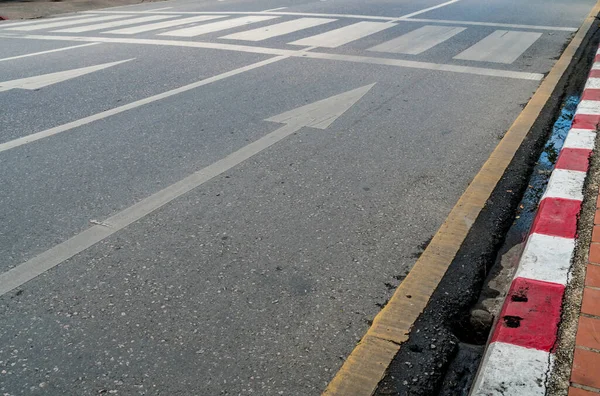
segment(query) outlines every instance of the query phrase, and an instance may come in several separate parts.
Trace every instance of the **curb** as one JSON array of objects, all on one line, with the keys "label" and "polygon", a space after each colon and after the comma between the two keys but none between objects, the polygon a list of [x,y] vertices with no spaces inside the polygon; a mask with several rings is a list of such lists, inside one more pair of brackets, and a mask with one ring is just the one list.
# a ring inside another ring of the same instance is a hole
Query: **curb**
[{"label": "curb", "polygon": [[545,395],[548,380],[547,376],[552,367],[564,292],[569,279],[569,273],[576,242],[577,222],[583,199],[583,189],[589,165],[589,158],[593,152],[597,127],[600,122],[600,51],[598,51],[571,126],[539,206],[515,275],[492,333],[470,395],[518,395],[522,396]]}]

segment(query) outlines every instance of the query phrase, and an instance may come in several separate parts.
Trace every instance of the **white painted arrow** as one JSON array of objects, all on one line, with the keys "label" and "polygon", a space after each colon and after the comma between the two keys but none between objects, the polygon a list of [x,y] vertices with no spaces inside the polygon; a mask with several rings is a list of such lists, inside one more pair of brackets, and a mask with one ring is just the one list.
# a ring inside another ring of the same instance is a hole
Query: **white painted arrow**
[{"label": "white painted arrow", "polygon": [[161,190],[82,232],[6,272],[0,274],[0,296],[38,276],[153,212],[163,206],[229,170],[288,136],[304,127],[325,129],[367,93],[375,84],[371,84],[283,113],[267,120],[287,124],[208,166]]},{"label": "white painted arrow", "polygon": [[126,60],[108,63],[87,67],[63,71],[15,80],[0,82],[0,92],[16,89],[35,90],[54,84],[107,68],[136,59],[134,58]]},{"label": "white painted arrow", "polygon": [[267,119],[269,121],[304,127],[305,126],[320,129],[325,129],[345,112],[375,85],[375,83],[349,91],[297,108]]}]

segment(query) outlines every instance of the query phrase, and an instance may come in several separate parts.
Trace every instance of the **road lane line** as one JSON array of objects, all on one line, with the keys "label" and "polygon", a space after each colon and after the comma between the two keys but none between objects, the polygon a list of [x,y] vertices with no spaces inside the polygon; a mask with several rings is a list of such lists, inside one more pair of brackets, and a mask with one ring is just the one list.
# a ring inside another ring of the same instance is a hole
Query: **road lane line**
[{"label": "road lane line", "polygon": [[307,52],[300,57],[304,58],[333,60],[357,63],[371,64],[429,70],[468,74],[484,76],[509,78],[535,81],[539,81],[543,79],[543,74],[538,73],[520,72],[487,68],[433,63],[395,59],[348,55],[313,52]]},{"label": "road lane line", "polygon": [[164,36],[185,37],[194,37],[200,35],[219,31],[233,28],[246,25],[248,24],[260,22],[278,18],[277,16],[246,16],[248,17],[243,17],[205,24],[162,33],[158,35]]},{"label": "road lane line", "polygon": [[395,24],[388,22],[371,22],[363,21],[315,35],[288,43],[292,45],[324,47],[329,48],[335,48],[384,30],[395,26]]},{"label": "road lane line", "polygon": [[[152,39],[92,37],[80,36],[75,37],[46,35],[28,35],[18,37],[18,39],[34,39],[60,41],[75,41],[130,44],[158,45],[210,49],[244,52],[260,54],[277,55],[315,59],[334,60],[354,63],[375,64],[384,66],[401,67],[477,75],[538,81],[543,78],[543,74],[486,68],[424,62],[384,58],[313,52],[306,52],[254,46],[248,46],[232,44],[192,41],[160,40]],[[0,34],[4,38],[15,38],[15,37]]]},{"label": "road lane line", "polygon": [[412,18],[408,19],[399,19],[403,22],[431,23],[446,24],[457,25],[476,26],[495,27],[515,29],[521,29],[542,30],[553,31],[576,32],[578,28],[535,25],[511,24],[503,23],[481,22],[470,21],[452,20],[424,19],[418,18]]},{"label": "road lane line", "polygon": [[438,9],[458,2],[462,0],[451,0],[444,3],[434,6],[423,9],[409,14],[407,14],[399,18],[408,18],[428,12],[437,9]]},{"label": "road lane line", "polygon": [[318,26],[336,21],[338,19],[324,18],[300,18],[293,20],[284,22],[255,29],[232,34],[219,38],[226,39],[252,41],[256,42],[283,35]]},{"label": "road lane line", "polygon": [[216,43],[197,41],[184,41],[164,39],[123,38],[117,37],[85,36],[71,36],[49,35],[28,35],[15,37],[11,35],[4,35],[0,33],[0,38],[25,39],[35,39],[57,41],[94,42],[109,43],[154,45],[210,49],[225,50],[260,54],[275,55],[292,55],[298,51],[265,47],[241,45],[235,44]]},{"label": "road lane line", "polygon": [[[578,28],[559,26],[528,25],[470,21],[454,20],[423,19],[419,18],[391,17],[367,15],[349,14],[306,13],[298,12],[272,12],[268,11],[252,12],[226,12],[230,15],[266,15],[309,17],[343,18],[369,20],[388,21],[417,22],[462,25],[487,26],[494,27],[514,28],[557,31],[576,32]],[[195,12],[191,11],[171,12],[161,12],[161,14],[178,14],[202,15],[223,14],[223,12],[211,11]],[[98,11],[93,11],[96,13],[121,13],[138,14],[138,12]]]},{"label": "road lane line", "polygon": [[131,27],[108,31],[103,33],[116,34],[136,34],[149,31],[173,27],[176,26],[188,24],[210,20],[227,17],[225,15],[206,15],[200,16],[186,18],[167,21],[160,22],[138,26]]},{"label": "road lane line", "polygon": [[[185,92],[233,76],[264,66],[289,58],[289,54],[275,57],[233,70],[190,84],[136,101],[111,109],[77,120],[39,132],[0,144],[0,152],[5,151],[68,131],[73,129],[132,109]],[[306,50],[299,50],[301,52]]]},{"label": "road lane line", "polygon": [[287,7],[277,7],[279,8],[275,8],[262,11],[263,12],[271,12],[280,10],[289,8]]},{"label": "road lane line", "polygon": [[[310,17],[346,18],[371,20],[390,21],[397,20],[399,17],[369,16],[371,15],[344,14],[309,13],[295,12],[264,11],[263,11],[232,11],[226,13],[230,15],[268,15],[287,16]],[[199,11],[197,12],[193,11],[171,12],[168,11],[160,14],[167,14],[171,13],[176,14],[209,15],[216,14],[223,14],[223,12],[211,11]],[[102,13],[139,14],[136,12],[99,11],[96,13]]]},{"label": "road lane line", "polygon": [[111,28],[121,26],[137,24],[148,22],[156,21],[175,17],[172,15],[154,15],[152,16],[148,16],[117,21],[107,22],[102,23],[68,28],[54,31],[54,32],[65,33],[78,33]]},{"label": "road lane line", "polygon": [[472,226],[540,114],[555,90],[589,31],[594,25],[596,17],[600,11],[600,0],[586,18],[578,31],[521,113],[514,122],[453,208],[443,224],[404,280],[398,287],[387,304],[375,318],[372,325],[345,361],[324,392],[322,396],[370,396],[375,392],[389,365],[400,349],[403,342],[407,340],[414,324],[429,303],[430,299],[465,240]]},{"label": "road lane line", "polygon": [[100,16],[88,18],[74,20],[53,22],[42,23],[31,25],[10,28],[4,29],[11,31],[30,31],[46,29],[89,23],[94,23],[96,22],[113,20],[127,18],[131,16],[127,15],[109,15],[107,16]]},{"label": "road lane line", "polygon": [[454,57],[454,59],[487,62],[510,64],[516,60],[536,41],[542,36],[542,33],[516,31],[496,30],[496,31]]},{"label": "road lane line", "polygon": [[0,59],[0,62],[5,61],[18,59],[23,58],[51,53],[69,50],[79,48],[85,47],[93,45],[102,44],[97,42],[91,42],[93,43],[89,43],[78,45],[55,49],[49,50],[33,53],[21,55],[5,58]]},{"label": "road lane line", "polygon": [[417,29],[398,37],[380,44],[368,49],[370,51],[392,53],[397,53],[415,55],[419,54],[453,37],[466,29],[462,27],[442,26],[436,26],[428,25]]},{"label": "road lane line", "polygon": [[161,8],[153,9],[145,11],[140,11],[140,13],[144,13],[155,12],[169,9],[173,9],[175,7],[163,7]]}]

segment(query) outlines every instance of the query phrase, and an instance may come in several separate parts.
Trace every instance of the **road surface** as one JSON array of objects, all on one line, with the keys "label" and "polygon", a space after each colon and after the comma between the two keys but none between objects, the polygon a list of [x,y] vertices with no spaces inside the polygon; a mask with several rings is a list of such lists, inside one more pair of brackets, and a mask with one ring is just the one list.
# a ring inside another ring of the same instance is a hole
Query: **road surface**
[{"label": "road surface", "polygon": [[7,21],[0,24],[0,288],[0,392],[5,395],[92,395],[100,393],[134,395],[317,395],[322,392],[426,244],[542,80],[596,1],[592,0],[517,1],[509,0],[296,1],[174,1],[86,12],[33,21]]}]

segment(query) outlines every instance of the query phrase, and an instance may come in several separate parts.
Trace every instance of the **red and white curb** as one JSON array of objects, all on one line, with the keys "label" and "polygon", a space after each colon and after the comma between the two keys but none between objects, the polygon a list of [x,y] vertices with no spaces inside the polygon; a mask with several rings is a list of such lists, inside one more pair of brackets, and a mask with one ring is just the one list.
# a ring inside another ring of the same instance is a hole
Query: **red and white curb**
[{"label": "red and white curb", "polygon": [[600,55],[597,55],[575,115],[571,129],[568,134],[540,204],[518,267],[478,372],[476,380],[471,391],[471,395],[502,396],[516,395],[520,396],[545,395],[547,382],[554,360],[554,350],[560,318],[563,295],[568,282],[572,256],[575,248],[578,215],[582,205],[584,184],[589,165],[589,158],[594,148],[597,127],[600,123]]}]

